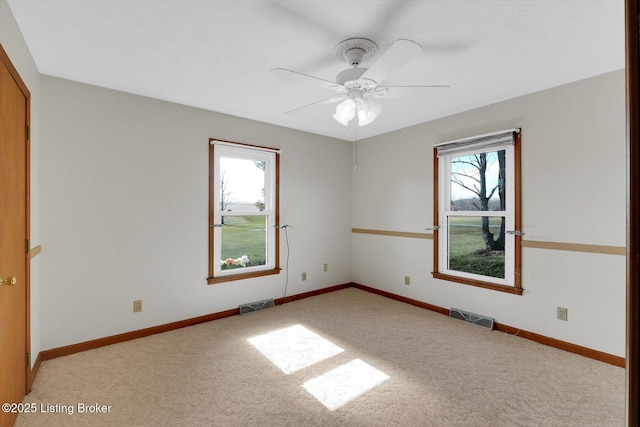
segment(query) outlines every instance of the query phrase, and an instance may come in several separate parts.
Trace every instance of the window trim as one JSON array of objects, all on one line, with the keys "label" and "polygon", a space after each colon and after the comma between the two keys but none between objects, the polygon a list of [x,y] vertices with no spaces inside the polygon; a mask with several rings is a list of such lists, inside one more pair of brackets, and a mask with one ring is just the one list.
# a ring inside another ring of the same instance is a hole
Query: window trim
[{"label": "window trim", "polygon": [[[522,235],[514,235],[514,269],[513,286],[498,284],[492,282],[457,276],[440,272],[440,229],[436,227],[433,232],[434,249],[433,254],[433,270],[432,274],[434,278],[497,291],[518,295],[523,295],[521,275],[522,259],[521,255]],[[513,170],[514,226],[515,230],[521,230],[522,225],[521,202],[521,130],[517,128],[514,132],[513,141]],[[438,146],[434,146],[433,151],[434,172],[433,187],[434,202],[433,207],[433,222],[436,226],[442,226],[440,215],[440,162],[438,156]]]},{"label": "window trim", "polygon": [[233,274],[228,273],[224,275],[215,276],[215,262],[214,258],[215,236],[214,222],[215,200],[215,195],[218,191],[214,184],[215,176],[215,146],[214,142],[220,142],[224,145],[240,148],[267,151],[275,153],[275,158],[274,162],[275,170],[274,185],[273,189],[274,195],[274,221],[277,226],[279,224],[280,178],[280,161],[279,150],[274,148],[222,140],[215,138],[209,138],[209,194],[208,237],[208,274],[207,281],[208,285],[265,276],[277,274],[281,273],[280,260],[280,247],[279,240],[280,229],[276,226],[274,236],[274,268],[270,269]]}]

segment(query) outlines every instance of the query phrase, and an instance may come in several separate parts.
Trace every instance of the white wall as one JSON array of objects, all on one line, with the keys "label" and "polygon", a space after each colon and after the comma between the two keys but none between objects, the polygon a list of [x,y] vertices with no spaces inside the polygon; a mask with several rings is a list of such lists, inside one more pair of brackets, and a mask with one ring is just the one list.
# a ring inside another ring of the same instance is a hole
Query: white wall
[{"label": "white wall", "polygon": [[[524,240],[625,247],[625,93],[624,72],[614,72],[448,117],[359,142],[357,147],[358,171],[353,173],[353,227],[398,231],[421,232],[433,224],[433,173],[432,144],[513,127],[522,127],[522,202]],[[432,279],[433,240],[353,234],[353,281],[359,283],[447,308],[453,307],[493,317],[498,322],[619,356],[624,356],[625,328],[625,256],[524,248],[522,258],[524,295],[518,296]],[[569,308],[569,322],[555,320],[556,305]],[[404,275],[411,275],[411,286],[404,286]]]},{"label": "white wall", "polygon": [[[33,60],[6,0],[0,0],[0,42],[29,90],[31,95],[31,110],[30,114],[31,130],[30,201],[30,235],[32,248],[40,244],[40,235],[39,214],[40,210],[39,197],[40,192],[39,179],[40,124],[40,76]],[[31,341],[32,364],[36,362],[36,355],[41,351],[40,338],[40,291],[39,256],[31,260],[30,281],[30,293],[31,327],[30,331]]]},{"label": "white wall", "polygon": [[[230,309],[244,303],[283,296],[286,274],[211,285],[206,284],[208,260],[208,141],[209,137],[281,148],[281,223],[294,226],[288,230],[290,250],[288,296],[351,281],[351,229],[350,143],[211,112],[50,77],[41,76],[42,97],[41,200],[42,216],[41,297],[42,349],[47,349]],[[143,299],[143,313],[132,313],[132,301]],[[286,237],[281,233],[281,261],[286,261]],[[329,263],[329,272],[321,271],[324,262]],[[307,281],[301,282],[301,272],[307,272]]]}]

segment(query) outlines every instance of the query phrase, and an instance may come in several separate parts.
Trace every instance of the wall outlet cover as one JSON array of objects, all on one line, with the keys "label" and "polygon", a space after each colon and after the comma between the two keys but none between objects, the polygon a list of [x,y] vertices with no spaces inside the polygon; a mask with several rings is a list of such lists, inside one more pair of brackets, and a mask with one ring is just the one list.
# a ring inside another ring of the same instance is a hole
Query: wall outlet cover
[{"label": "wall outlet cover", "polygon": [[557,319],[560,320],[564,321],[568,321],[568,309],[564,307],[557,307]]}]

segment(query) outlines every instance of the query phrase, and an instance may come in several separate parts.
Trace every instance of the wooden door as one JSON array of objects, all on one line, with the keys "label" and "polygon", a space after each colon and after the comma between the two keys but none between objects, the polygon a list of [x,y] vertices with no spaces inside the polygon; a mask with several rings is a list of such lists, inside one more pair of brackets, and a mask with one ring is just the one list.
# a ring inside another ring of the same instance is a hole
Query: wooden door
[{"label": "wooden door", "polygon": [[[27,297],[29,292],[27,264],[28,210],[28,132],[27,125],[29,93],[0,45],[0,279],[2,284],[0,288],[0,403],[21,403],[27,390],[27,381],[30,368],[27,363],[28,343]],[[2,410],[0,414],[0,426],[13,426],[17,414]]]}]

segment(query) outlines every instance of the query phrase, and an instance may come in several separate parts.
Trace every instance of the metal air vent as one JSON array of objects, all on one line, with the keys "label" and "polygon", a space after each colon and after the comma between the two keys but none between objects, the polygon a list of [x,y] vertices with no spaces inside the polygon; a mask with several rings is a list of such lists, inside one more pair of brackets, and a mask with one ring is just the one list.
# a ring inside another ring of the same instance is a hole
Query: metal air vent
[{"label": "metal air vent", "polygon": [[466,312],[462,310],[454,308],[451,308],[449,317],[454,318],[485,327],[491,330],[493,329],[494,319],[484,316],[472,313]]},{"label": "metal air vent", "polygon": [[274,299],[268,299],[262,301],[254,302],[240,305],[239,308],[240,316],[248,313],[253,312],[267,308],[274,307]]}]

